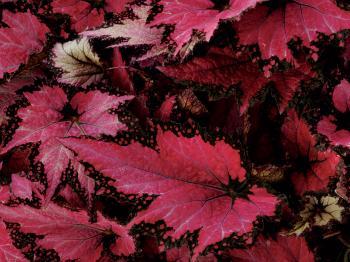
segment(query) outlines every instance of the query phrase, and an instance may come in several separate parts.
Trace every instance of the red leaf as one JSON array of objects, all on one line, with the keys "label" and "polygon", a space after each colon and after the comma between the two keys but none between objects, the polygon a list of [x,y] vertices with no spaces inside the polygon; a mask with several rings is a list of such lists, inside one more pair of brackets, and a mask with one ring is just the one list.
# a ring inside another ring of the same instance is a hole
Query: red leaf
[{"label": "red leaf", "polygon": [[12,175],[11,184],[11,188],[12,194],[16,197],[24,199],[32,199],[32,185],[31,181],[30,181],[24,177],[23,177],[19,174],[14,174]]},{"label": "red leaf", "polygon": [[241,161],[238,152],[222,141],[217,142],[214,146],[206,143],[198,136],[190,139],[176,136],[169,131],[158,135],[157,140],[160,150],[159,154],[152,150],[144,147],[137,143],[124,147],[114,144],[89,140],[67,139],[59,139],[63,144],[78,153],[79,158],[92,164],[97,169],[116,180],[115,185],[122,193],[153,194],[160,195],[150,206],[147,210],[140,212],[133,221],[132,225],[142,221],[153,222],[163,219],[169,226],[175,229],[169,234],[176,239],[182,236],[185,232],[200,229],[198,244],[194,251],[195,257],[209,245],[220,241],[234,232],[240,235],[251,231],[253,227],[252,222],[260,215],[273,215],[277,199],[262,188],[253,187],[248,199],[238,198],[233,201],[224,185],[228,185],[230,179],[244,181],[245,171],[241,166]]},{"label": "red leaf", "polygon": [[331,0],[299,0],[280,3],[278,8],[271,9],[266,6],[261,5],[245,14],[242,18],[236,25],[239,37],[242,44],[253,44],[258,43],[263,57],[268,58],[272,56],[276,56],[282,59],[292,60],[292,55],[286,44],[293,38],[298,37],[302,40],[304,45],[309,46],[310,42],[317,39],[317,32],[321,32],[327,34],[334,33],[340,30],[350,28],[350,13],[349,13],[338,8],[335,2]]},{"label": "red leaf", "polygon": [[1,222],[0,227],[0,261],[13,262],[23,262],[27,261],[23,255],[18,249],[14,247],[13,243],[9,235],[3,222]]},{"label": "red leaf", "polygon": [[99,26],[104,22],[104,12],[96,9],[91,6],[88,2],[79,0],[56,0],[52,2],[53,13],[58,13],[70,15],[70,19],[73,29],[78,32],[81,32],[87,29]]},{"label": "red leaf", "polygon": [[217,48],[212,48],[206,56],[195,58],[188,63],[172,66],[156,67],[162,72],[168,76],[177,79],[197,82],[202,84],[215,85],[220,85],[227,88],[231,86],[239,83],[243,92],[241,112],[245,112],[248,108],[250,99],[256,95],[269,81],[273,81],[277,90],[281,96],[280,107],[280,112],[283,112],[288,103],[298,89],[300,81],[308,78],[310,70],[306,64],[303,64],[294,69],[293,68],[285,72],[278,72],[272,75],[271,78],[266,78],[263,73],[259,69],[257,65],[251,62],[245,57],[241,57],[233,52],[230,48],[221,49]]},{"label": "red leaf", "polygon": [[18,115],[22,120],[20,126],[16,131],[11,142],[4,148],[4,152],[15,146],[31,142],[41,142],[39,150],[40,152],[36,159],[44,164],[49,187],[46,196],[46,201],[50,200],[54,193],[57,186],[60,182],[60,178],[62,173],[68,165],[69,161],[74,159],[73,153],[62,145],[57,139],[58,137],[88,135],[97,137],[101,134],[115,135],[120,130],[126,127],[118,121],[118,116],[110,114],[108,110],[116,107],[128,99],[133,98],[130,96],[124,96],[120,97],[112,96],[96,91],[91,91],[87,93],[77,93],[69,102],[63,90],[57,87],[51,88],[46,86],[41,89],[43,90],[32,93],[24,93],[30,104],[31,105],[18,111]]},{"label": "red leaf", "polygon": [[133,0],[117,0],[119,1],[111,0],[107,0],[105,1],[105,5],[104,7],[107,12],[119,13],[125,10],[127,6],[127,4],[134,2]]},{"label": "red leaf", "polygon": [[167,122],[165,121],[170,121],[170,117],[173,109],[176,102],[176,96],[173,95],[165,99],[165,100],[157,111],[156,113],[156,117],[160,119],[162,121]]},{"label": "red leaf", "polygon": [[334,124],[335,120],[336,120],[334,116],[326,116],[318,123],[317,127],[317,131],[321,134],[325,135],[333,145],[337,146],[340,145],[346,147],[350,147],[350,131],[344,129],[338,130],[337,126]]},{"label": "red leaf", "polygon": [[5,203],[9,200],[11,196],[10,187],[6,185],[4,186],[1,185],[0,188],[0,201],[1,203]]},{"label": "red leaf", "polygon": [[[185,245],[182,246],[178,248],[172,248],[168,250],[166,250],[166,258],[168,262],[186,262],[191,261],[191,256],[190,249]],[[198,257],[196,261],[199,262],[210,262],[217,261],[217,260],[213,254],[209,254],[207,255]]]},{"label": "red leaf", "polygon": [[16,92],[18,90],[22,88],[23,86],[32,84],[34,81],[33,77],[25,76],[24,77],[20,77],[12,79],[10,81],[0,85],[0,124],[4,122],[7,118],[5,114],[7,109],[9,105],[13,104],[19,97]]},{"label": "red leaf", "polygon": [[159,4],[163,5],[163,11],[155,17],[155,19],[152,23],[152,25],[168,24],[175,25],[175,30],[172,35],[172,37],[177,44],[177,48],[174,54],[177,54],[183,46],[185,44],[190,40],[194,30],[200,31],[205,33],[205,40],[209,41],[218,25],[220,20],[229,19],[239,19],[242,13],[248,9],[255,7],[256,4],[265,0],[262,0],[234,1],[234,0],[229,1],[228,5],[223,11],[215,10],[213,2],[209,0],[180,0],[176,1],[168,0],[161,0]]},{"label": "red leaf", "polygon": [[116,255],[128,255],[134,252],[135,248],[133,239],[128,233],[126,228],[112,221],[108,221],[101,216],[98,217],[98,222],[93,224],[89,223],[87,214],[83,211],[73,212],[50,203],[45,209],[36,209],[26,206],[11,207],[5,206],[1,206],[0,215],[5,221],[20,223],[22,232],[46,235],[43,239],[38,240],[38,244],[47,249],[55,249],[63,260],[70,260],[79,259],[82,261],[97,261],[103,248],[102,245],[103,238],[110,236],[114,233],[118,236],[116,243],[112,245]]},{"label": "red leaf", "polygon": [[135,92],[133,84],[131,81],[126,65],[119,50],[119,48],[114,48],[113,53],[113,61],[112,66],[113,64],[113,70],[111,70],[110,74],[114,85],[119,88],[129,93],[130,94],[135,94]]},{"label": "red leaf", "polygon": [[298,237],[286,237],[278,236],[276,240],[272,240],[266,239],[261,236],[260,235],[254,245],[248,249],[234,249],[230,251],[228,255],[231,260],[239,262],[281,262],[279,261],[288,262],[292,262],[296,261],[301,262],[310,262],[314,261],[314,255],[310,251],[304,238]]},{"label": "red leaf", "polygon": [[325,190],[329,181],[329,177],[336,175],[336,170],[340,160],[339,156],[329,149],[325,151],[320,151],[315,147],[316,143],[316,139],[311,133],[306,123],[298,117],[295,111],[290,111],[286,120],[282,127],[283,138],[284,146],[294,164],[295,170],[291,176],[295,189],[298,194],[302,194],[307,191]]},{"label": "red leaf", "polygon": [[2,78],[5,73],[13,73],[18,69],[20,65],[27,62],[30,55],[42,51],[46,38],[45,34],[50,30],[43,24],[33,15],[29,12],[25,13],[12,13],[6,10],[2,11],[2,21],[6,23],[10,28],[0,28],[0,53],[1,57],[0,66],[0,78]]},{"label": "red leaf", "polygon": [[[336,146],[340,145],[346,147],[350,147],[350,131],[343,129],[339,130],[335,123],[336,121],[335,116],[324,116],[317,126],[317,131],[322,134],[326,136],[332,144]],[[342,113],[346,113],[349,112],[350,106],[349,108],[350,100],[350,84],[344,79],[339,85],[335,87],[333,94],[333,103],[335,108]]]},{"label": "red leaf", "polygon": [[97,137],[101,134],[105,134],[114,135],[125,126],[118,121],[118,117],[109,113],[109,109],[115,108],[127,100],[131,99],[133,96],[124,96],[118,97],[114,96],[110,96],[99,91],[91,91],[87,93],[77,93],[69,102],[63,90],[57,87],[51,88],[45,85],[42,90],[31,93],[24,93],[25,97],[29,100],[30,106],[22,108],[18,111],[18,115],[22,120],[20,126],[16,131],[12,140],[3,151],[6,151],[11,148],[18,145],[30,142],[36,142],[40,141],[44,143],[49,140],[56,137],[73,136],[88,135]]},{"label": "red leaf", "polygon": [[333,101],[335,108],[339,111],[343,113],[348,112],[350,108],[350,83],[345,80],[341,80],[343,81],[338,85],[335,88],[333,94]]}]

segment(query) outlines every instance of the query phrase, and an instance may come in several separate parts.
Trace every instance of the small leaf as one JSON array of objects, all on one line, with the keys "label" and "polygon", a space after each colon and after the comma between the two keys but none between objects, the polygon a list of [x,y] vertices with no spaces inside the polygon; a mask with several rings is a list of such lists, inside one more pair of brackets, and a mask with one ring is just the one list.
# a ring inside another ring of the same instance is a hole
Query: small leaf
[{"label": "small leaf", "polygon": [[62,44],[60,43],[56,44],[53,50],[54,57],[53,60],[55,67],[56,67],[62,70],[62,75],[59,79],[60,82],[77,86],[87,87],[90,84],[95,83],[101,80],[103,76],[103,69],[102,64],[99,57],[93,50],[90,44],[88,38],[83,38],[67,42]]}]

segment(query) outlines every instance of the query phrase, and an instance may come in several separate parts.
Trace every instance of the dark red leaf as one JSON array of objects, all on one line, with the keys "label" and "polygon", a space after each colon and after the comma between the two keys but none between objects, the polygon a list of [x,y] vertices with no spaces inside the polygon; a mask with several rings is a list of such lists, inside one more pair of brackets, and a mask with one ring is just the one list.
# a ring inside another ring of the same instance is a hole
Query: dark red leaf
[{"label": "dark red leaf", "polygon": [[339,156],[334,152],[329,149],[322,151],[316,148],[316,139],[311,133],[305,121],[298,117],[295,111],[290,111],[282,127],[284,147],[292,161],[295,171],[291,174],[291,178],[297,193],[302,194],[307,191],[325,190],[328,184],[330,176],[336,176],[336,171],[340,160]]},{"label": "dark red leaf", "polygon": [[87,1],[75,0],[56,0],[52,2],[52,8],[54,13],[66,14],[70,16],[70,20],[73,28],[76,32],[79,32],[99,26],[104,22],[104,13],[102,10],[98,10],[92,7]]},{"label": "dark red leaf", "polygon": [[267,239],[261,236],[260,235],[254,245],[248,249],[235,249],[229,252],[228,256],[234,261],[241,262],[292,262],[296,261],[301,262],[310,262],[314,261],[314,254],[310,251],[304,238],[298,237],[286,237],[278,236],[275,240],[271,239]]}]

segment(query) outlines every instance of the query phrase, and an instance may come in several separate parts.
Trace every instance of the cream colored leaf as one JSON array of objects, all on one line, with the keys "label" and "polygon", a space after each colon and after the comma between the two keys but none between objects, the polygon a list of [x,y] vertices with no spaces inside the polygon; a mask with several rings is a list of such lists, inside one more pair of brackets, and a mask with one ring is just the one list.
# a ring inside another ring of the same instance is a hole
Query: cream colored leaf
[{"label": "cream colored leaf", "polygon": [[149,14],[151,7],[149,6],[135,6],[133,9],[134,14],[139,18],[133,19],[126,19],[121,23],[108,27],[100,28],[96,30],[82,32],[81,35],[86,36],[97,38],[101,37],[111,39],[121,39],[125,40],[118,43],[110,46],[111,47],[134,46],[141,45],[148,45],[153,47],[147,53],[140,58],[135,60],[140,61],[146,60],[153,57],[161,55],[169,52],[167,45],[162,43],[163,34],[163,30],[155,27],[151,27],[147,22],[147,18]]},{"label": "cream colored leaf", "polygon": [[85,36],[100,37],[104,36],[110,38],[123,38],[128,41],[114,45],[114,46],[137,45],[142,45],[146,44],[151,45],[160,45],[162,37],[162,30],[155,28],[151,28],[146,22],[150,8],[150,6],[142,6],[140,7],[135,7],[133,11],[137,15],[138,19],[128,19],[124,20],[121,24],[115,24],[110,27],[102,28],[95,30],[82,32],[81,34]]},{"label": "cream colored leaf", "polygon": [[93,83],[100,81],[103,75],[103,69],[102,64],[99,57],[93,50],[91,45],[86,37],[64,43],[57,43],[53,49],[54,59],[53,57],[54,66],[62,70],[62,74],[58,80],[63,83],[79,86],[85,87]]},{"label": "cream colored leaf", "polygon": [[342,218],[342,212],[344,209],[342,206],[338,205],[339,198],[330,196],[323,196],[319,199],[314,196],[306,196],[306,202],[303,209],[300,213],[300,221],[295,224],[293,228],[288,234],[294,234],[299,235],[304,232],[304,230],[310,227],[310,225],[315,226],[324,226],[328,224],[331,220],[335,220],[341,222]]}]

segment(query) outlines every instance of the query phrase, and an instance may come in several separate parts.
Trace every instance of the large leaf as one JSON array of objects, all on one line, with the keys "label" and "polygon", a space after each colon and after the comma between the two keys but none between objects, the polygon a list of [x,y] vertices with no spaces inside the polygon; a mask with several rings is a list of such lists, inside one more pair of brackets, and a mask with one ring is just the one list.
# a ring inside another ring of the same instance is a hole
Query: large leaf
[{"label": "large leaf", "polygon": [[2,78],[5,73],[13,73],[18,69],[20,65],[27,62],[30,55],[42,51],[46,38],[45,34],[50,30],[33,15],[29,12],[23,13],[11,13],[10,11],[4,10],[2,13],[2,21],[6,23],[10,28],[4,27],[0,28],[0,54],[1,58],[0,63],[0,78]]},{"label": "large leaf", "polygon": [[79,259],[82,261],[97,261],[101,254],[103,248],[102,243],[105,237],[116,235],[118,237],[115,243],[112,244],[112,248],[116,255],[128,255],[134,252],[135,248],[133,239],[128,233],[126,228],[114,222],[106,220],[102,216],[98,215],[98,222],[93,224],[88,222],[89,218],[85,211],[73,212],[50,203],[45,209],[37,209],[26,206],[11,207],[5,206],[1,206],[0,215],[4,221],[20,223],[22,232],[33,233],[46,236],[42,239],[38,240],[38,244],[47,249],[55,249],[63,260],[68,260]]},{"label": "large leaf", "polygon": [[204,142],[199,136],[191,138],[178,137],[170,132],[161,132],[157,137],[160,154],[137,143],[124,147],[114,144],[89,140],[83,140],[71,138],[59,139],[62,143],[76,152],[79,158],[92,164],[98,170],[115,180],[115,186],[124,193],[143,193],[160,195],[147,210],[140,212],[133,221],[132,225],[142,221],[153,222],[163,219],[173,230],[170,234],[173,238],[178,238],[188,231],[200,229],[198,243],[194,253],[196,257],[207,246],[219,241],[235,232],[240,235],[250,232],[253,227],[252,223],[259,215],[273,215],[277,199],[261,188],[253,187],[248,198],[241,198],[238,194],[229,184],[231,180],[244,181],[245,171],[241,166],[239,153],[220,140],[214,146]]},{"label": "large leaf", "polygon": [[239,37],[242,44],[253,44],[258,43],[261,51],[264,58],[268,58],[272,56],[276,56],[282,59],[292,60],[292,55],[287,44],[291,39],[297,37],[301,39],[304,45],[309,46],[310,42],[317,39],[317,32],[321,32],[327,34],[334,33],[340,30],[350,28],[350,13],[338,8],[334,0],[296,0],[294,1],[275,1],[274,6],[271,10],[268,6],[261,5],[245,14],[242,18],[236,25]]}]

